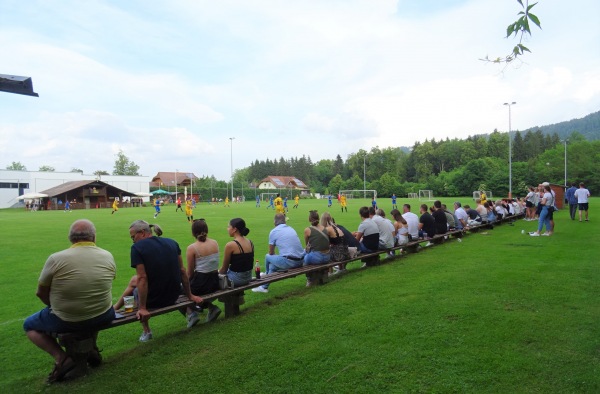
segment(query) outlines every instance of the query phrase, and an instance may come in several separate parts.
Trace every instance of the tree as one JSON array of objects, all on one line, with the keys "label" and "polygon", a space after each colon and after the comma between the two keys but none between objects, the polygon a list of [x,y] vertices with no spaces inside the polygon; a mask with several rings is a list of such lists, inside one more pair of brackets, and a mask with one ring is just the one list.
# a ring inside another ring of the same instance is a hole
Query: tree
[{"label": "tree", "polygon": [[139,166],[132,161],[124,154],[122,150],[119,150],[114,166],[113,175],[128,175],[139,176]]},{"label": "tree", "polygon": [[82,170],[78,168],[72,168],[70,172],[75,173],[79,173],[83,174],[83,170]]},{"label": "tree", "polygon": [[55,170],[55,168],[51,166],[47,165],[43,165],[41,166],[40,166],[38,171],[43,172],[54,172]]},{"label": "tree", "polygon": [[110,173],[104,170],[97,170],[92,173],[95,175],[99,175],[97,176],[106,175],[110,175]]},{"label": "tree", "polygon": [[27,170],[25,166],[22,163],[13,161],[12,164],[7,166],[6,169],[8,170],[21,171],[25,171]]}]

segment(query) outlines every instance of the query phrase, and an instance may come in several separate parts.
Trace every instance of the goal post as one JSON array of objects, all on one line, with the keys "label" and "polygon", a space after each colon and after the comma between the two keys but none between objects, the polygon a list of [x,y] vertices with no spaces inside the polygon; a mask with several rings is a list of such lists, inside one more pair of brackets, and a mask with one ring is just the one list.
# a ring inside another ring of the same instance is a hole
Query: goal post
[{"label": "goal post", "polygon": [[411,199],[416,199],[418,198],[418,194],[416,193],[408,193],[408,198]]},{"label": "goal post", "polygon": [[[481,191],[473,191],[473,200],[475,200],[481,197]],[[493,199],[492,198],[492,192],[490,191],[483,191],[486,195],[487,200]]]},{"label": "goal post", "polygon": [[275,198],[279,193],[274,193],[264,192],[266,193],[261,193],[260,196],[261,201],[269,201],[271,195],[272,196]]},{"label": "goal post", "polygon": [[339,193],[341,195],[345,195],[347,199],[354,198],[356,199],[361,198],[365,198],[369,199],[373,198],[377,199],[377,191],[375,190],[354,189],[352,190],[340,190]]},{"label": "goal post", "polygon": [[419,194],[418,195],[419,201],[434,201],[433,193],[432,190],[419,190]]}]

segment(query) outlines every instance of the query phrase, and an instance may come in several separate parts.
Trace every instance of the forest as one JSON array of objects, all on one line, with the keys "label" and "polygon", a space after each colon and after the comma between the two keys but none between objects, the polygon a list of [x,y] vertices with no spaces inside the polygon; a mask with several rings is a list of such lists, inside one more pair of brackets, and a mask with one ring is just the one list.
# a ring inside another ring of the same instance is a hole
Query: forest
[{"label": "forest", "polygon": [[[236,170],[234,174],[234,193],[239,194],[240,185],[256,184],[268,175],[295,176],[309,185],[311,192],[324,194],[335,193],[341,189],[362,189],[366,179],[366,189],[376,189],[380,197],[389,197],[392,193],[402,196],[422,190],[432,190],[435,196],[449,196],[470,195],[477,190],[491,190],[494,196],[507,196],[509,187],[509,133],[495,130],[492,134],[471,136],[466,139],[427,140],[409,147],[373,147],[369,151],[360,150],[344,159],[338,154],[335,158],[320,160],[314,164],[309,156],[302,157],[256,160],[248,167]],[[536,185],[545,181],[561,185],[565,185],[565,172],[567,184],[584,182],[592,194],[600,192],[600,180],[593,164],[600,162],[600,111],[580,119],[511,133],[512,161],[512,190],[514,196],[525,196],[527,185]],[[201,178],[200,183],[206,185]]]}]

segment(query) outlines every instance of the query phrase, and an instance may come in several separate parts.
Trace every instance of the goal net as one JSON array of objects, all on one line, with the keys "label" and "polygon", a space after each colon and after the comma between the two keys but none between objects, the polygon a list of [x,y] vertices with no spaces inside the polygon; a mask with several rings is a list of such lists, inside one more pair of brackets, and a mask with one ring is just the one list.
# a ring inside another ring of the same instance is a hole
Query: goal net
[{"label": "goal net", "polygon": [[341,195],[345,195],[347,199],[354,198],[365,198],[369,199],[373,198],[377,199],[377,191],[375,190],[340,190],[339,193]]},{"label": "goal net", "polygon": [[277,195],[279,193],[261,193],[260,197],[262,201],[269,201],[271,196],[273,197],[273,200]]},{"label": "goal net", "polygon": [[411,199],[416,199],[418,198],[418,194],[416,193],[408,193],[408,198]]},{"label": "goal net", "polygon": [[[473,200],[475,200],[479,198],[481,198],[481,191],[473,191]],[[490,191],[483,191],[486,195],[487,200],[493,199],[492,198],[492,192]]]},{"label": "goal net", "polygon": [[432,190],[419,190],[418,197],[420,202],[421,201],[434,201],[433,193]]}]

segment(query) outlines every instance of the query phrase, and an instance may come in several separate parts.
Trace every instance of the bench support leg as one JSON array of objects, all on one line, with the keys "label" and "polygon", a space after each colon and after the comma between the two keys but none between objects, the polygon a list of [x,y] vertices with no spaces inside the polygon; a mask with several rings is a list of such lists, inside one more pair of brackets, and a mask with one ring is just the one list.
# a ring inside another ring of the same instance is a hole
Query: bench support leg
[{"label": "bench support leg", "polygon": [[75,369],[68,374],[68,378],[75,378],[85,375],[87,372],[88,362],[92,367],[96,367],[101,364],[102,360],[101,356],[96,345],[98,331],[92,332],[81,332],[58,334],[58,340],[60,345],[64,347],[65,351],[74,361],[76,365]]},{"label": "bench support leg", "polygon": [[245,303],[244,294],[242,291],[241,293],[230,295],[219,297],[219,301],[224,302],[225,316],[227,318],[236,316],[240,314],[240,305],[243,305]]}]

